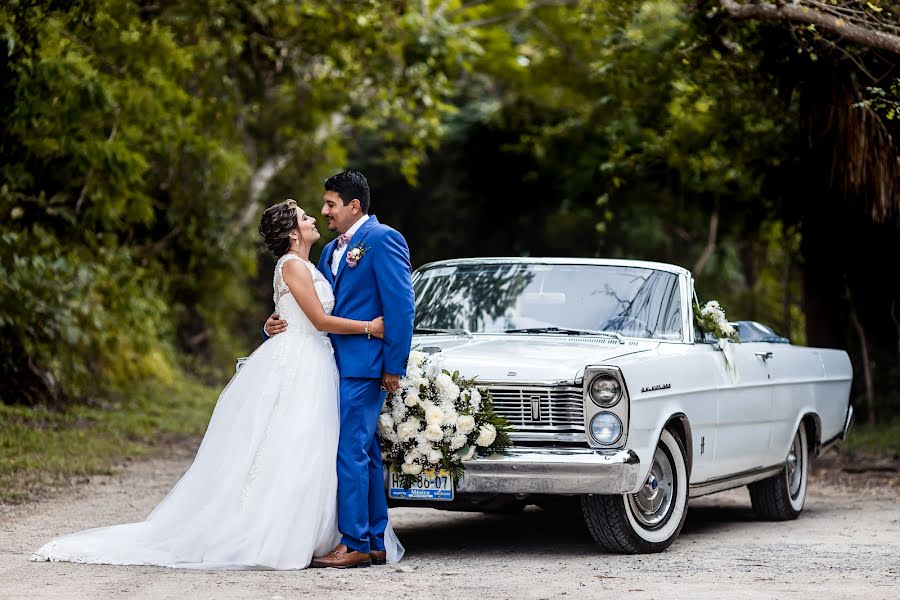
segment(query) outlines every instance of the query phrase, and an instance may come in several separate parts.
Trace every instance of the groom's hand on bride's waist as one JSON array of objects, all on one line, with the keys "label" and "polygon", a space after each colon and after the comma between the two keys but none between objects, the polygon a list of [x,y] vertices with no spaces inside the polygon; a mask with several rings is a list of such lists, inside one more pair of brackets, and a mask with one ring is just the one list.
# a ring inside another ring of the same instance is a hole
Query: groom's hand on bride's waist
[{"label": "groom's hand on bride's waist", "polygon": [[266,334],[271,337],[285,331],[287,327],[287,321],[279,319],[279,313],[273,313],[267,320],[264,327]]}]

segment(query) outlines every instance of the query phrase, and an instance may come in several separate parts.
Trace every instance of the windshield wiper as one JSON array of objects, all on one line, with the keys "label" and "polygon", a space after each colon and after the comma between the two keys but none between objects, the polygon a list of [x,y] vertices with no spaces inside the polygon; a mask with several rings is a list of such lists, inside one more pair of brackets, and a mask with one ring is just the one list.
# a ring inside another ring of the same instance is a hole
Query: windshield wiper
[{"label": "windshield wiper", "polygon": [[504,333],[550,333],[570,335],[595,335],[617,339],[622,344],[624,344],[624,338],[619,333],[584,329],[577,329],[553,327],[537,327],[531,328],[510,329],[504,330]]},{"label": "windshield wiper", "polygon": [[473,337],[469,331],[465,329],[445,329],[423,328],[415,328],[413,332],[415,334],[434,334],[457,335],[463,336],[469,338]]}]

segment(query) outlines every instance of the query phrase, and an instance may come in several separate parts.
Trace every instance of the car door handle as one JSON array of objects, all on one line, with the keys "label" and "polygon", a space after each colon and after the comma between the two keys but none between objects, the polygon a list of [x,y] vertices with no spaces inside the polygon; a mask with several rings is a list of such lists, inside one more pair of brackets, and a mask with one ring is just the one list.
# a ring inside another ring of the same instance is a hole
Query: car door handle
[{"label": "car door handle", "polygon": [[755,352],[755,355],[765,361],[771,358],[774,356],[773,352],[769,351],[758,351],[760,352]]}]

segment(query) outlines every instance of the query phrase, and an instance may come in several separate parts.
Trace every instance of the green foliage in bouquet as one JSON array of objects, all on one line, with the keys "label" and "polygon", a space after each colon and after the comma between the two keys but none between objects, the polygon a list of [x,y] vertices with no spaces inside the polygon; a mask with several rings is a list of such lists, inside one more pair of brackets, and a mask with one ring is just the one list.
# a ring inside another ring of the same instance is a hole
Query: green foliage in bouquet
[{"label": "green foliage in bouquet", "polygon": [[382,456],[385,464],[401,471],[401,484],[408,490],[423,471],[430,469],[447,469],[456,482],[464,474],[466,460],[502,451],[511,445],[509,437],[511,427],[507,420],[495,412],[489,390],[478,386],[475,378],[463,378],[458,371],[451,372],[441,368],[438,360],[414,350],[409,357],[406,377],[401,380],[401,389],[386,399],[379,421],[379,431],[382,443]]},{"label": "green foliage in bouquet", "polygon": [[717,339],[724,339],[739,342],[739,338],[737,330],[728,322],[724,311],[717,301],[713,300],[706,303],[702,308],[696,303],[693,304],[693,310],[695,322],[702,330],[710,333]]}]

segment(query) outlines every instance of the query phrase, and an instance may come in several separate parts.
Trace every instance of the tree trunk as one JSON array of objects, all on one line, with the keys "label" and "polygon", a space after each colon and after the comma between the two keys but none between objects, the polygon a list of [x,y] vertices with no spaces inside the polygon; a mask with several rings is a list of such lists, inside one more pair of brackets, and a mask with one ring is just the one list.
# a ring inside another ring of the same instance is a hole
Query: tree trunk
[{"label": "tree trunk", "polygon": [[867,421],[869,425],[874,425],[876,421],[875,392],[872,370],[872,366],[869,355],[869,346],[865,330],[859,320],[857,314],[850,291],[849,286],[847,286],[848,301],[850,308],[850,318],[855,331],[859,340],[861,357],[865,386],[865,391],[867,410]]},{"label": "tree trunk", "polygon": [[789,251],[788,254],[782,281],[782,288],[783,292],[782,299],[782,308],[783,312],[782,319],[782,325],[785,330],[781,333],[786,337],[791,338],[792,328],[791,306],[792,300],[790,284],[793,278],[794,262],[794,257]]},{"label": "tree trunk", "polygon": [[697,279],[704,269],[706,264],[716,249],[719,218],[719,201],[717,196],[715,201],[714,208],[710,216],[708,240],[700,256],[695,264],[692,272],[694,277]]}]

